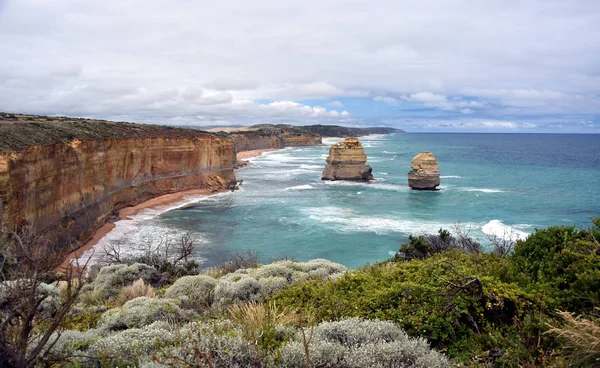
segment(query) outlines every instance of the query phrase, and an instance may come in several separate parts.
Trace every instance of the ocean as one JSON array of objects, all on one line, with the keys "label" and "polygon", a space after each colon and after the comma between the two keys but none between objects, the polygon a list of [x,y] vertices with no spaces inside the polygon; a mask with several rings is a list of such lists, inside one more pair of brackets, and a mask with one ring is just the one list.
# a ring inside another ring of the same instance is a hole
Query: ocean
[{"label": "ocean", "polygon": [[[317,258],[326,258],[353,268],[389,258],[411,234],[437,233],[440,228],[452,230],[456,225],[487,246],[491,235],[515,239],[524,238],[536,229],[554,225],[590,226],[590,216],[600,217],[600,135],[528,134],[393,134],[360,137],[376,180],[368,183],[336,181],[323,183],[320,179],[330,145],[341,139],[324,139],[325,146],[289,148],[264,154],[250,160],[253,164],[236,172],[243,185],[239,191],[207,197],[188,197],[185,202],[166,207],[147,209],[125,221],[119,221],[116,228],[96,245],[96,255],[107,242],[120,243],[123,252],[129,254],[140,252],[150,244],[156,244],[166,236],[174,239],[186,232],[190,231],[198,243],[197,257],[206,268],[225,261],[235,253],[250,249],[256,252],[261,263],[287,258],[302,261]],[[407,176],[412,158],[420,151],[432,151],[440,164],[441,184],[439,191],[414,191],[408,187]]]}]

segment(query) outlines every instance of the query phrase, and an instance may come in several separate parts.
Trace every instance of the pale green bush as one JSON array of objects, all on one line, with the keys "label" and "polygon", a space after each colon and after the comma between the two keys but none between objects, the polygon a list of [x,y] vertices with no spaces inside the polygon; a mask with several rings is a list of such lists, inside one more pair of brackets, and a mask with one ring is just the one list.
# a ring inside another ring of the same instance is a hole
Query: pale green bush
[{"label": "pale green bush", "polygon": [[92,342],[86,351],[86,355],[96,358],[98,360],[104,359],[118,364],[111,364],[114,366],[123,366],[125,362],[134,365],[137,361],[139,357],[155,352],[163,347],[173,343],[176,337],[168,323],[159,321],[140,328],[134,328],[110,334]]},{"label": "pale green bush", "polygon": [[[315,327],[313,337],[309,345],[309,349],[312,363],[314,367],[331,365],[341,368],[360,368],[364,367],[387,368],[400,367],[413,368],[439,368],[450,367],[450,362],[444,355],[431,349],[426,341],[422,339],[411,339],[401,329],[391,322],[363,320],[358,318],[352,318],[336,322],[325,322]],[[280,367],[291,368],[296,367],[305,368],[305,353],[304,346],[299,337],[294,341],[286,344],[281,350],[281,358],[278,363]]]},{"label": "pale green bush", "polygon": [[260,287],[260,292],[261,296],[265,299],[270,296],[284,289],[288,285],[288,281],[282,277],[266,277],[258,280]]},{"label": "pale green bush", "polygon": [[152,353],[166,346],[173,344],[176,339],[176,335],[168,323],[159,321],[140,328],[134,328],[122,331],[114,332],[97,329],[88,330],[83,332],[71,330],[64,331],[47,357],[58,361],[62,361],[64,366],[85,367],[112,366],[137,366],[138,358]]},{"label": "pale green bush", "polygon": [[266,358],[257,349],[254,345],[242,338],[241,331],[228,321],[220,321],[212,323],[202,322],[198,323],[194,322],[186,325],[179,332],[180,342],[177,346],[165,349],[157,354],[160,361],[154,361],[147,357],[139,365],[144,368],[156,368],[161,367],[184,366],[179,359],[178,364],[166,364],[170,361],[174,363],[173,356],[191,363],[205,363],[205,361],[198,361],[194,355],[195,349],[209,356],[216,367],[240,368],[263,367]]},{"label": "pale green bush", "polygon": [[312,278],[320,278],[335,277],[346,272],[347,268],[341,265],[325,260],[318,259],[307,262],[281,261],[255,268],[241,269],[220,278],[214,290],[214,305],[223,308],[235,303],[256,302],[264,301],[268,297],[282,290],[291,284],[303,281]]},{"label": "pale green bush", "polygon": [[213,302],[214,290],[217,284],[217,280],[209,276],[203,275],[197,275],[193,276],[185,276],[180,278],[171,286],[165,291],[165,298],[178,299],[182,301],[182,306],[185,307],[200,310],[211,306]]},{"label": "pale green bush", "polygon": [[45,297],[38,307],[38,312],[40,313],[38,316],[43,318],[47,316],[51,316],[55,315],[60,307],[61,303],[61,297],[59,289],[53,284],[40,283],[37,288],[37,293],[39,297]]},{"label": "pale green bush", "polygon": [[101,299],[109,299],[117,297],[123,287],[128,286],[132,284],[140,278],[147,284],[155,284],[160,277],[155,268],[141,263],[137,263],[132,265],[120,264],[105,266],[101,268],[93,281],[84,287],[83,294],[90,293]]},{"label": "pale green bush", "polygon": [[172,299],[165,299],[140,297],[127,302],[121,307],[112,309],[104,313],[101,319],[99,327],[104,330],[110,330],[114,331],[135,328],[139,328],[150,324],[156,321],[178,322],[184,322],[189,321],[193,314],[192,312],[181,309],[179,305],[180,301]]},{"label": "pale green bush", "polygon": [[260,283],[254,278],[244,274],[240,274],[236,273],[229,274],[219,280],[214,292],[214,301],[216,306],[221,307],[226,307],[232,304],[237,303],[254,301],[258,301],[262,299],[260,295]]}]

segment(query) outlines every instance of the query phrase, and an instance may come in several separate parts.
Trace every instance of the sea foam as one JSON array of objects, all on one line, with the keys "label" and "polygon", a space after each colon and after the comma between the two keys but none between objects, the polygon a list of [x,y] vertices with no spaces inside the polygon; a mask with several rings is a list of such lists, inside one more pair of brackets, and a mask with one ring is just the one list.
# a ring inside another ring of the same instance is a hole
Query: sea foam
[{"label": "sea foam", "polygon": [[516,228],[506,225],[499,220],[495,219],[490,221],[481,227],[481,231],[485,234],[489,236],[494,237],[505,240],[513,241],[520,240],[524,240],[529,234],[525,232],[516,229]]}]

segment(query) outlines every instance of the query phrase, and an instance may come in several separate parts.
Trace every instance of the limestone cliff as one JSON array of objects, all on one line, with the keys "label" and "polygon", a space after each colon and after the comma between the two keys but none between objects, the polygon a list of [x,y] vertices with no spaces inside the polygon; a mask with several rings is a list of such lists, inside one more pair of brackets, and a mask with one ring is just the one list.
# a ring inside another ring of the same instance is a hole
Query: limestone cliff
[{"label": "limestone cliff", "polygon": [[233,171],[234,149],[232,140],[220,138],[205,132],[135,124],[94,121],[75,119],[26,120],[21,116],[12,119],[5,116],[0,121],[0,228],[11,229],[26,223],[39,232],[44,232],[64,245],[74,240],[85,242],[117,210],[164,194],[193,189],[225,190],[236,179]]},{"label": "limestone cliff", "polygon": [[431,152],[421,152],[412,159],[411,166],[412,170],[408,174],[408,183],[411,188],[421,190],[435,190],[440,184],[439,166],[434,156]]},{"label": "limestone cliff", "polygon": [[303,132],[290,128],[263,128],[255,130],[239,131],[220,135],[232,139],[234,146],[236,152],[250,151],[264,149],[273,149],[298,146],[312,146],[322,144],[321,137],[311,133]]},{"label": "limestone cliff", "polygon": [[328,158],[326,159],[327,163],[322,175],[322,180],[373,180],[372,168],[365,164],[367,160],[366,154],[359,140],[354,137],[349,137],[343,141],[332,145],[329,152]]}]

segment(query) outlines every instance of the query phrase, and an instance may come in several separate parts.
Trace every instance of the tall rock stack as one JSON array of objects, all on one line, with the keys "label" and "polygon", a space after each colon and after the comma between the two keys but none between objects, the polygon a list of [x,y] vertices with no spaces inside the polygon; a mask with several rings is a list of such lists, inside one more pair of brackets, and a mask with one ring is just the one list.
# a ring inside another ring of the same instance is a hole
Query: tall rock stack
[{"label": "tall rock stack", "polygon": [[436,190],[440,183],[439,166],[434,155],[430,152],[420,152],[412,159],[411,166],[412,170],[408,174],[408,181],[409,185],[412,189],[423,190]]},{"label": "tall rock stack", "polygon": [[322,175],[322,180],[373,180],[372,168],[365,164],[367,160],[366,154],[359,140],[354,137],[349,137],[343,141],[332,145],[330,149],[328,158],[326,160],[327,164]]}]

